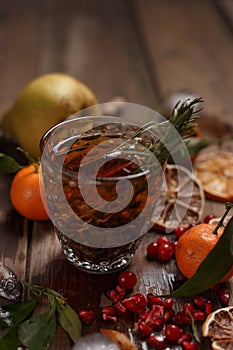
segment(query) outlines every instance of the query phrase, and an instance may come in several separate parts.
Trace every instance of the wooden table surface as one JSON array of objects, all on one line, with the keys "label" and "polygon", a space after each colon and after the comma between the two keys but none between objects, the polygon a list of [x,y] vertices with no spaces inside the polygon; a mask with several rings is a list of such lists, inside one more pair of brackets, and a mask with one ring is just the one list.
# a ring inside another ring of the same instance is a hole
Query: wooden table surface
[{"label": "wooden table surface", "polygon": [[[0,1],[0,115],[11,104],[22,87],[35,77],[50,72],[63,72],[73,75],[91,87],[100,102],[107,102],[119,95],[131,102],[153,107],[159,110],[164,106],[168,107],[172,95],[176,93],[190,93],[204,98],[203,126],[206,118],[213,129],[216,137],[221,137],[227,134],[232,136],[233,120],[233,0],[84,0],[43,0],[39,1],[25,0]],[[67,297],[69,303],[78,311],[87,305],[92,307],[98,312],[103,304],[104,292],[116,285],[117,275],[98,276],[82,273],[67,262],[62,253],[61,249],[50,222],[31,222],[23,218],[13,210],[9,198],[9,188],[12,176],[0,174],[0,260],[13,269],[22,280],[56,289]],[[145,258],[146,244],[154,238],[153,232],[149,232],[137,252],[130,267],[138,275],[138,283],[135,291],[147,293],[151,288],[158,292],[161,283],[169,292],[169,284],[160,274],[169,274],[169,265],[158,267],[156,263],[148,262]],[[49,350],[69,350],[71,344],[66,334],[58,327],[57,334]],[[217,216],[224,211],[224,203],[206,200],[205,213],[214,212]],[[89,332],[101,326],[115,328],[124,326],[115,324],[107,324],[100,320],[93,328],[85,327],[84,332]],[[1,151],[9,151],[10,145],[0,140]],[[233,293],[233,280],[227,284]],[[229,303],[233,304],[233,297]]]}]

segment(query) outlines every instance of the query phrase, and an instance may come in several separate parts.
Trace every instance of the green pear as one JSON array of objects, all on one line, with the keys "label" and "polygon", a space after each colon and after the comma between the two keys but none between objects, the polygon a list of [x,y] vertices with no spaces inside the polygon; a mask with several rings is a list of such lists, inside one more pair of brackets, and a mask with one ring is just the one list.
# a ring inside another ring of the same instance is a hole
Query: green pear
[{"label": "green pear", "polygon": [[28,152],[33,157],[40,157],[39,143],[41,138],[45,132],[53,126],[64,120],[68,117],[80,110],[96,104],[97,100],[93,92],[85,84],[71,76],[61,73],[50,73],[39,77],[29,83],[20,93],[13,104],[4,114],[0,125],[2,129],[8,132],[24,150]]}]

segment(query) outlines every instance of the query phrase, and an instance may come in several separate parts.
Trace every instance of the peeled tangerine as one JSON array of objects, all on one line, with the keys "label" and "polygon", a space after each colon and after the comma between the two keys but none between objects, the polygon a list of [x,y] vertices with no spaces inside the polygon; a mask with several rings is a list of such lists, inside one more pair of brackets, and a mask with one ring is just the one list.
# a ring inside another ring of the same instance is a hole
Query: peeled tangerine
[{"label": "peeled tangerine", "polygon": [[61,73],[53,73],[41,76],[30,82],[20,93],[13,104],[5,113],[2,118],[1,127],[12,136],[13,136],[19,145],[33,157],[40,157],[39,144],[40,140],[44,133],[51,127],[62,121],[76,112],[93,105],[97,103],[95,95],[85,84],[71,76]]}]

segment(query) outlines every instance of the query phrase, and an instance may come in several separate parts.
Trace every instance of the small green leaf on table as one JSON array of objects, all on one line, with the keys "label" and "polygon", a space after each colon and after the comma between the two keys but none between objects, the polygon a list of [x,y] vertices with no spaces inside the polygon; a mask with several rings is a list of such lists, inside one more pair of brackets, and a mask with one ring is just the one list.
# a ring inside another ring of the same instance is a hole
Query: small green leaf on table
[{"label": "small green leaf on table", "polygon": [[81,322],[77,313],[67,304],[60,304],[60,302],[57,306],[57,310],[58,316],[57,318],[59,323],[64,330],[68,333],[71,339],[75,342],[81,337],[81,333],[82,327]]},{"label": "small green leaf on table", "polygon": [[56,328],[56,323],[55,310],[54,308],[49,311],[42,314],[35,315],[28,320],[24,322],[19,325],[18,330],[19,338],[23,344],[27,346],[31,350],[47,350],[55,334]]},{"label": "small green leaf on table", "polygon": [[18,338],[16,328],[14,327],[6,330],[4,334],[0,337],[0,349],[3,350],[16,350],[21,344],[21,343]]},{"label": "small green leaf on table", "polygon": [[11,320],[11,324],[13,325],[17,325],[18,324],[27,318],[34,309],[36,305],[36,299],[32,298],[34,299],[24,301],[22,302],[11,304],[7,306],[7,310],[9,311],[11,316],[8,318]]}]

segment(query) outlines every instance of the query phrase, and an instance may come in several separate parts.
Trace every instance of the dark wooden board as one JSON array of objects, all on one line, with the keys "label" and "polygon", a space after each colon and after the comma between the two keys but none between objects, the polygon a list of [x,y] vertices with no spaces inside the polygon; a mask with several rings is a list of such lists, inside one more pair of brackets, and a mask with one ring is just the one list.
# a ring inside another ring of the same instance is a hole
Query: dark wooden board
[{"label": "dark wooden board", "polygon": [[[233,101],[232,97],[233,85],[233,47],[232,34],[229,23],[232,19],[232,0],[171,0],[84,0],[43,0],[39,2],[35,0],[10,0],[1,3],[0,10],[0,115],[12,102],[23,86],[38,75],[54,71],[61,71],[73,75],[83,81],[92,88],[100,102],[106,102],[119,95],[131,102],[142,104],[160,109],[162,105],[168,106],[171,95],[178,92],[190,92],[203,97],[205,101],[201,123],[204,130],[208,130],[207,136],[216,137],[231,136]],[[12,209],[9,198],[10,175],[0,175],[0,259],[15,271],[20,278],[56,289],[67,297],[69,302],[77,311],[86,306],[93,307],[99,316],[101,307],[107,302],[105,292],[116,285],[118,275],[96,276],[82,273],[67,262],[63,255],[51,223],[29,222],[21,217]],[[148,242],[154,239],[156,234],[151,231],[145,238],[130,266],[137,274],[139,282],[134,292],[169,291],[176,271],[174,261],[164,266],[145,260],[145,248]],[[50,350],[70,350],[70,342],[66,334],[59,328]],[[84,333],[106,326],[126,331],[132,325],[124,322],[113,324],[100,321],[93,327],[84,327]],[[205,213],[213,212],[219,216],[223,210],[223,204],[213,201],[206,201]],[[11,145],[0,141],[0,152],[12,151]],[[228,285],[232,293],[233,281]],[[215,298],[215,307],[219,306]]]},{"label": "dark wooden board", "polygon": [[[232,33],[228,25],[224,23],[223,19],[217,10],[212,1],[193,0],[155,1],[151,0],[145,1],[141,0],[137,0],[136,12],[138,25],[151,63],[151,72],[155,74],[161,94],[166,102],[168,101],[171,95],[178,92],[188,92],[198,96],[202,96],[205,101],[205,109],[208,114],[215,116],[220,119],[232,123],[232,118],[233,102],[232,98],[233,84],[233,70],[232,66],[233,56],[233,46]],[[228,2],[228,6],[233,6],[232,2]]]}]

